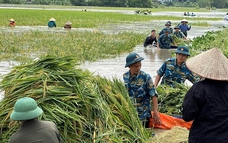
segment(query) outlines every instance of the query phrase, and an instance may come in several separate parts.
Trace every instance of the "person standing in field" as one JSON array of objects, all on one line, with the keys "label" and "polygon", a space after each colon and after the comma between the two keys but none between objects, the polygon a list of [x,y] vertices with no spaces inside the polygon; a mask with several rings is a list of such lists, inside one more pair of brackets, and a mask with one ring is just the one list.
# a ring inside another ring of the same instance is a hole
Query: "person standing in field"
[{"label": "person standing in field", "polygon": [[192,27],[187,25],[188,21],[185,19],[184,18],[181,22],[181,24],[179,26],[181,32],[187,37],[187,30],[188,32],[191,28]]},{"label": "person standing in field", "polygon": [[179,26],[175,26],[177,27],[174,27],[174,33],[173,33],[176,37],[181,38],[182,38],[188,41],[188,39],[180,30]]},{"label": "person standing in field", "polygon": [[[176,50],[177,47],[175,43],[174,42],[173,37],[169,34],[170,32],[170,30],[166,28],[166,29],[163,30],[165,33],[160,36],[159,35],[158,42],[157,46],[159,50],[160,48],[163,49],[169,49],[173,48],[171,49],[175,48]],[[171,43],[174,45],[173,47],[171,44]]]},{"label": "person standing in field", "polygon": [[54,21],[57,21],[53,18],[51,18],[48,23],[48,26],[49,28],[56,27],[56,22]]},{"label": "person standing in field", "polygon": [[218,48],[213,48],[189,59],[186,63],[186,66],[193,72],[202,77],[201,81],[193,85],[186,94],[182,106],[183,110],[182,111],[183,119],[188,122],[189,121],[193,121],[192,125],[190,129],[188,140],[189,143],[227,143],[228,141],[228,95],[228,60]]},{"label": "person standing in field", "polygon": [[162,36],[160,35],[165,34],[167,28],[169,30],[169,34],[172,34],[173,32],[173,28],[171,28],[171,22],[169,21],[167,21],[164,28],[159,32],[159,36]]},{"label": "person standing in field", "polygon": [[159,82],[160,82],[161,77],[163,77],[162,80],[161,84],[166,84],[172,87],[175,87],[175,83],[184,83],[187,78],[190,82],[194,83],[198,82],[199,79],[198,76],[194,75],[186,66],[185,62],[188,57],[190,54],[188,48],[184,46],[179,46],[175,52],[176,53],[176,57],[167,59],[165,61],[158,71],[156,76],[154,85],[157,87]]},{"label": "person standing in field", "polygon": [[[125,85],[126,88],[133,103],[136,107],[138,114],[139,119],[140,119],[146,128],[149,128],[149,123],[151,116],[153,119],[155,124],[156,124],[160,125],[161,123],[160,116],[159,118],[158,111],[158,101],[157,97],[158,95],[154,87],[153,82],[151,76],[143,71],[141,71],[141,61],[145,59],[144,58],[139,56],[137,53],[134,52],[129,54],[126,58],[126,63],[125,67],[129,67],[129,71],[123,74],[123,78]],[[151,100],[153,104],[153,111],[152,113]]]},{"label": "person standing in field", "polygon": [[28,97],[24,97],[17,100],[14,106],[14,109],[10,116],[11,119],[15,121],[20,121],[21,123],[21,128],[15,133],[10,137],[10,139],[9,143],[61,143],[60,135],[58,130],[56,126],[53,122],[47,121],[39,121],[38,118],[43,112],[41,108],[37,106],[37,105],[36,101],[32,98]]},{"label": "person standing in field", "polygon": [[155,45],[153,46],[157,46],[157,41],[156,34],[156,30],[151,30],[151,34],[147,36],[147,37],[144,42],[144,47],[146,48],[148,46],[152,46],[155,41]]},{"label": "person standing in field", "polygon": [[9,22],[9,27],[15,27],[15,20],[14,19],[10,19]]}]

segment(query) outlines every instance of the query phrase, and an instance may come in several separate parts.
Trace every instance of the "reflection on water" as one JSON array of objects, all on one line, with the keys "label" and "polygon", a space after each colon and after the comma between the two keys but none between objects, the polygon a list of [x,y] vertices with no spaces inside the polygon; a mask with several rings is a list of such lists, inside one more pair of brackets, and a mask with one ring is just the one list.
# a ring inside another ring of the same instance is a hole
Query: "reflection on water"
[{"label": "reflection on water", "polygon": [[[82,68],[87,69],[93,72],[94,72],[94,74],[100,75],[112,79],[110,78],[115,77],[121,79],[122,79],[122,75],[129,69],[127,68],[125,68],[126,58],[126,56],[129,54],[127,53],[123,54],[118,57],[109,59],[100,60],[96,62],[86,62],[85,64],[81,65]],[[173,57],[172,56],[172,52],[173,54],[174,50],[158,50],[155,48],[145,48],[141,45],[138,45],[134,50],[134,52],[136,52],[141,56],[145,58],[142,62],[142,70],[148,73],[154,78],[156,75],[157,70],[158,70],[164,61],[165,59]]]},{"label": "reflection on water", "polygon": [[[0,64],[0,80],[2,80],[4,76],[4,75],[8,74],[12,67],[17,65],[20,63],[13,61],[1,61]],[[0,101],[3,97],[3,93],[4,95],[3,91],[0,91]]]}]

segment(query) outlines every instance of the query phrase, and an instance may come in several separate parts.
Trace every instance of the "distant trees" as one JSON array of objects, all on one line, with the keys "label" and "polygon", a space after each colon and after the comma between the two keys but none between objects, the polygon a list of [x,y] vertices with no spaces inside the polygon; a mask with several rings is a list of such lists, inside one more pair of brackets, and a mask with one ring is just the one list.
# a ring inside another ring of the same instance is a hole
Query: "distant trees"
[{"label": "distant trees", "polygon": [[22,4],[29,3],[38,4],[49,5],[53,4],[62,5],[68,5],[85,6],[89,5],[90,6],[98,6],[117,7],[140,7],[149,8],[153,7],[155,8],[161,6],[174,6],[189,7],[193,7],[212,8],[227,8],[228,6],[228,0],[0,0],[0,3],[13,4]]}]

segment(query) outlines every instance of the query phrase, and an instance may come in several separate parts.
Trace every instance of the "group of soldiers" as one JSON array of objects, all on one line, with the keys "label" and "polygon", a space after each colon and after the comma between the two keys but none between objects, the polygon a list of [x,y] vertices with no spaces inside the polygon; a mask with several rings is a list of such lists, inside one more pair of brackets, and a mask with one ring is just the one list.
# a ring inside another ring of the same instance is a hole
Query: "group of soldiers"
[{"label": "group of soldiers", "polygon": [[171,21],[167,21],[165,24],[165,27],[159,32],[159,36],[157,38],[156,34],[156,30],[153,29],[151,32],[152,33],[148,36],[147,37],[144,42],[144,47],[146,48],[148,46],[154,46],[158,48],[165,49],[176,49],[177,47],[177,46],[173,39],[172,35],[173,35],[179,38],[182,38],[188,41],[187,34],[187,30],[188,32],[191,28],[192,27],[187,25],[188,21],[185,19],[184,18],[181,22],[181,23],[174,27],[174,31],[171,27]]}]

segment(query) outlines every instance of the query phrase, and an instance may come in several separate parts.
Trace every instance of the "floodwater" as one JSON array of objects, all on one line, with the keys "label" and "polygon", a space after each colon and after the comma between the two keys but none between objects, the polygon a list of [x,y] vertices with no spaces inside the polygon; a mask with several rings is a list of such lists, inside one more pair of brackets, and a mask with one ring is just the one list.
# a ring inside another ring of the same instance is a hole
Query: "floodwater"
[{"label": "floodwater", "polygon": [[[98,75],[112,79],[113,77],[116,78],[121,79],[124,72],[128,71],[128,68],[125,68],[125,62],[126,56],[130,53],[124,53],[115,58],[105,59],[99,60],[95,62],[85,62],[83,65],[79,66],[84,69],[87,69],[92,72],[96,75]],[[143,43],[139,43],[134,49],[133,51],[136,52],[141,56],[145,58],[142,62],[142,70],[150,74],[154,81],[156,74],[156,72],[163,63],[165,59],[172,57],[173,50],[158,50],[155,48],[144,48]],[[108,25],[96,28],[73,28],[70,30],[83,31],[96,31],[94,30],[101,31],[107,33],[113,34],[117,32],[126,31],[131,31],[145,33],[145,37],[150,34],[151,29],[156,29],[159,33],[159,29],[163,28],[166,20],[159,20],[161,21],[155,20],[157,21],[151,21],[147,23],[136,23],[130,24],[112,25]],[[221,21],[206,21],[211,24],[211,27],[193,27],[188,33],[188,37],[192,39],[194,37],[202,35],[208,31],[217,30],[221,29],[223,27],[227,27],[228,22],[222,20],[223,16],[221,12],[213,12],[214,16],[221,17]],[[0,32],[14,32],[18,33],[33,30],[44,31],[63,32],[68,32],[60,27],[52,29],[50,29],[45,26],[32,26],[34,27],[26,26],[17,26],[14,28],[0,27]],[[9,73],[12,67],[20,63],[9,61],[0,61],[0,73],[1,77],[6,74]],[[201,16],[209,17],[212,16],[212,12],[206,13],[194,13]],[[178,15],[183,13],[165,12],[171,15]],[[164,15],[164,11],[159,13],[155,13],[158,15]],[[3,98],[3,91],[0,95],[0,99]],[[171,21],[174,23],[178,23],[181,21]],[[192,85],[187,82],[186,85]],[[131,13],[129,10],[127,14]],[[196,22],[202,22],[200,21],[193,21]],[[127,11],[122,11],[123,13]],[[189,25],[191,22],[189,20]],[[36,58],[38,57],[33,57]]]}]

